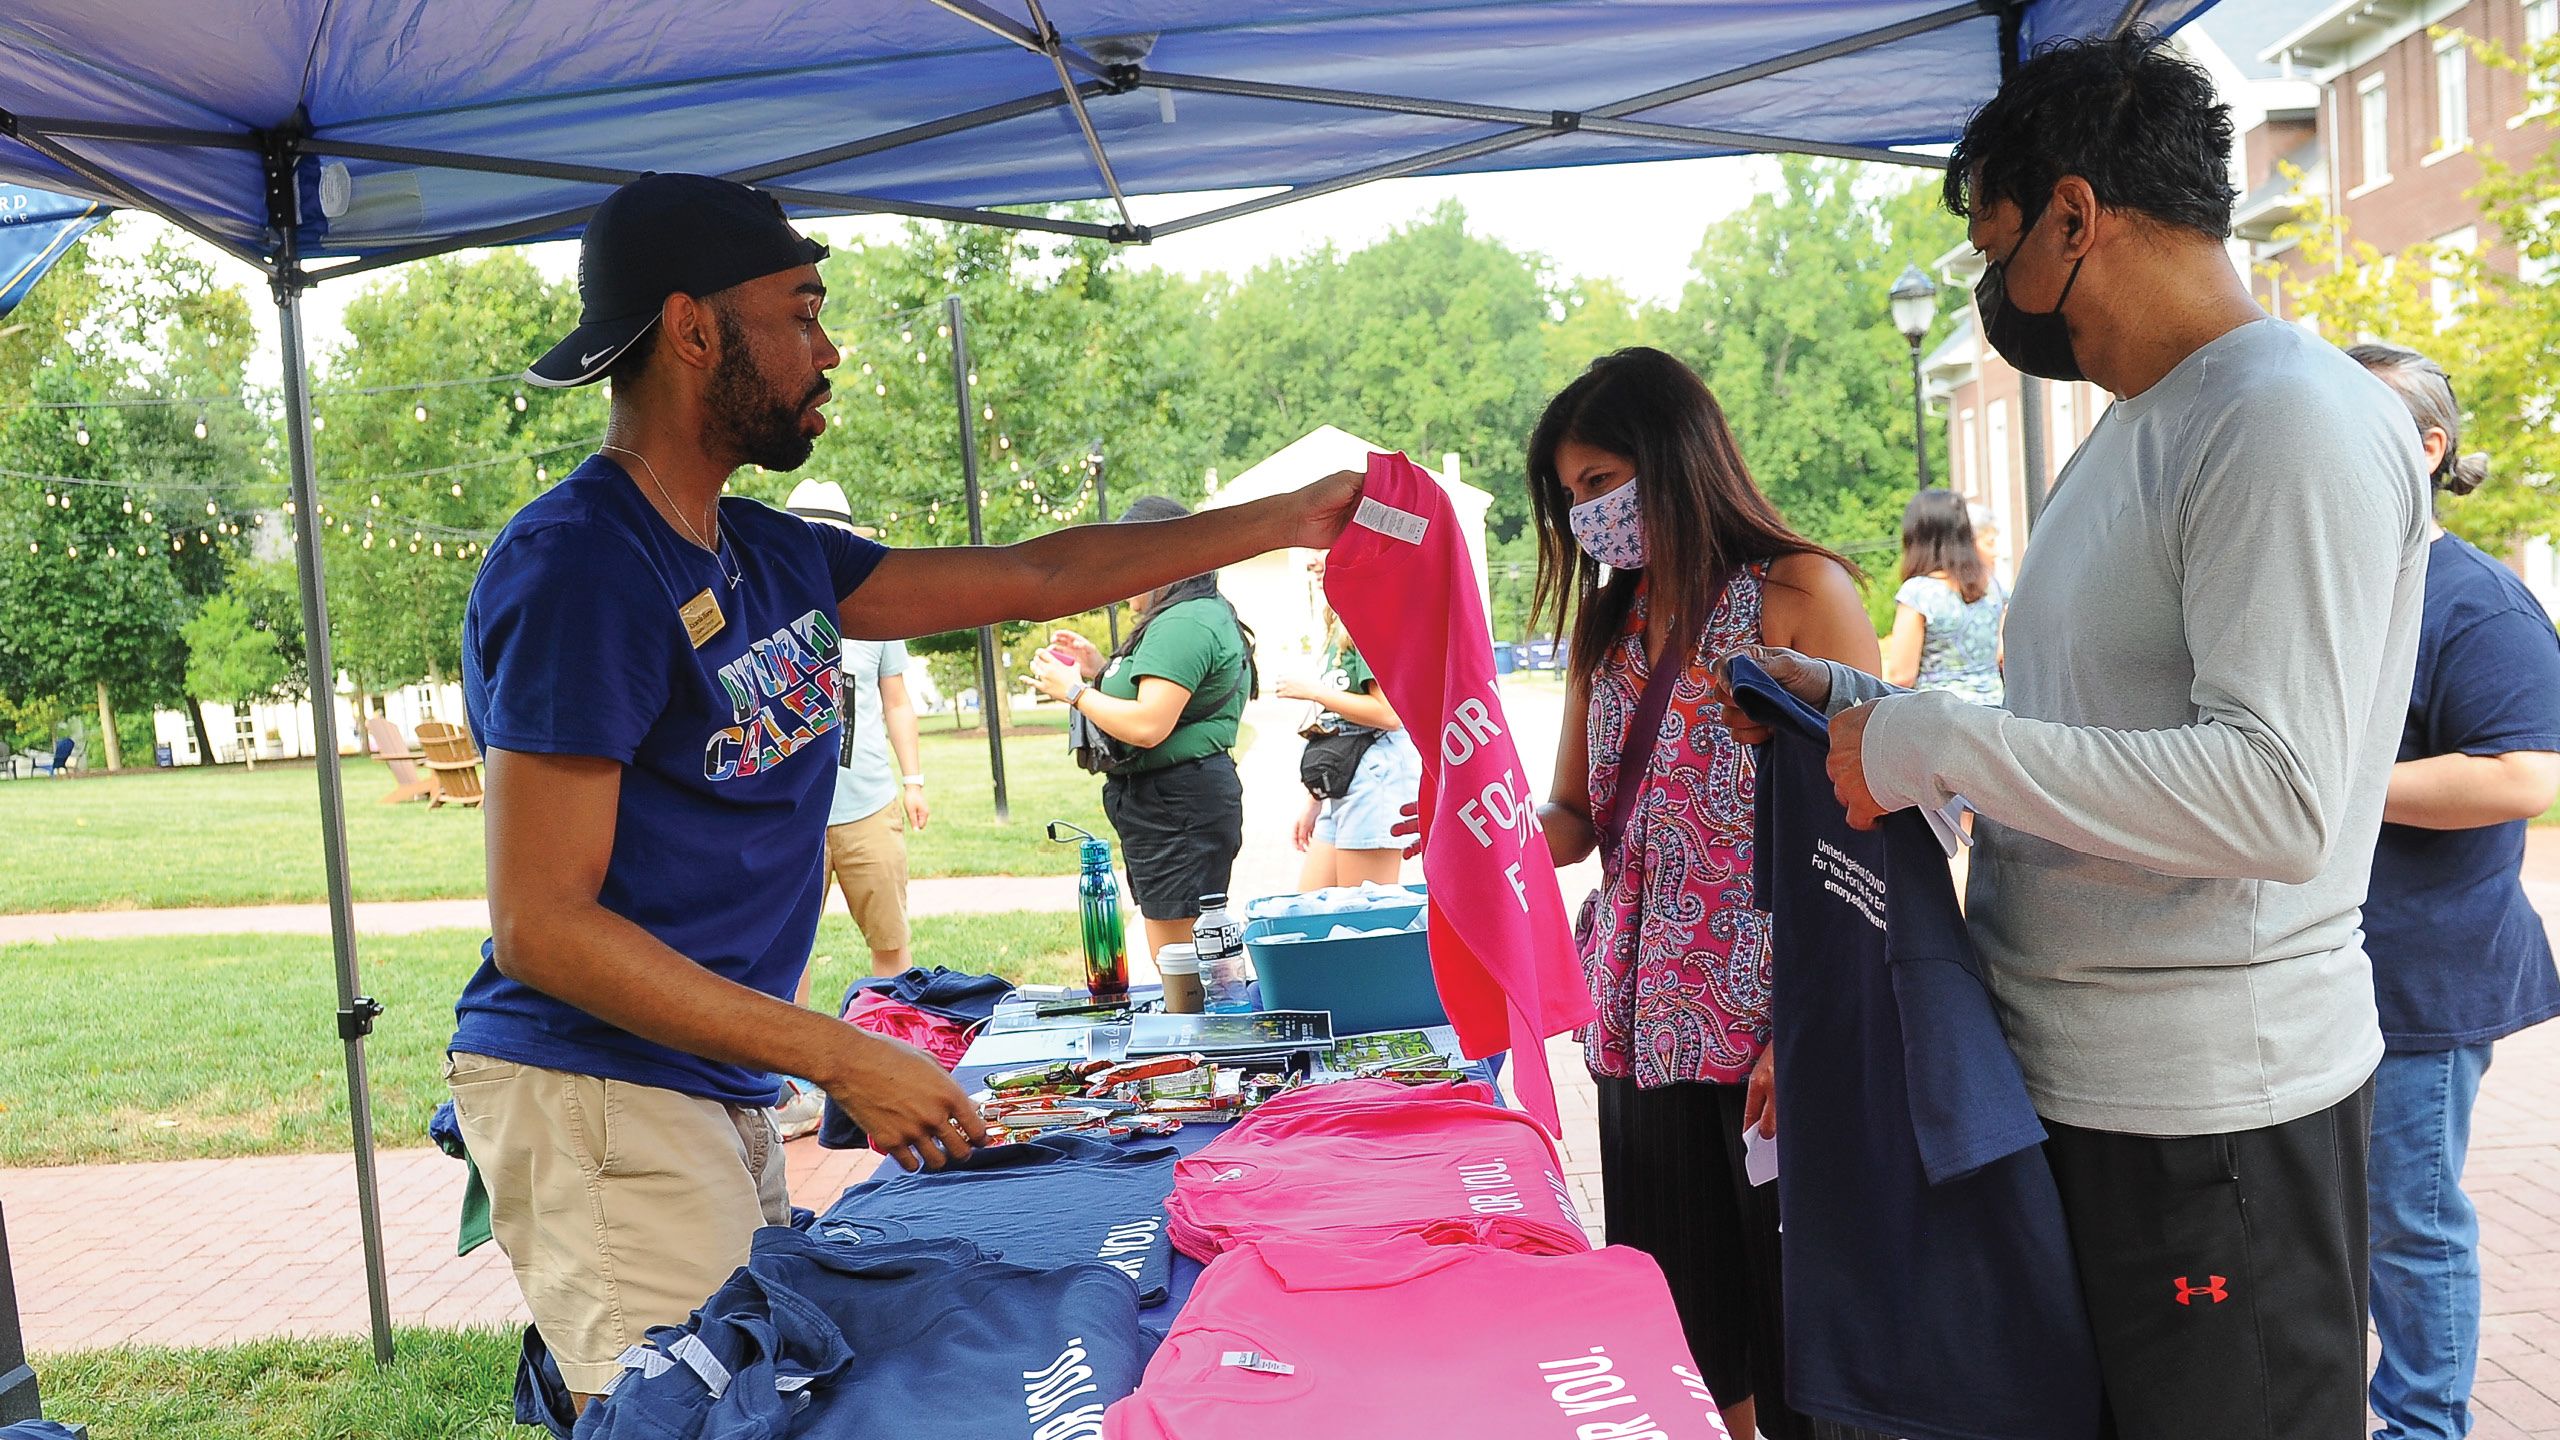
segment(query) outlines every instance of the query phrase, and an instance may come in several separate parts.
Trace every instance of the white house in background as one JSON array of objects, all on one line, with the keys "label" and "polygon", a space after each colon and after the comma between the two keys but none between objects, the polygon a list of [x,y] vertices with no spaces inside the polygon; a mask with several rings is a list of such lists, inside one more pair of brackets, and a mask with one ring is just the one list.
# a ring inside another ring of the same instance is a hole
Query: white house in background
[{"label": "white house in background", "polygon": [[[1256,657],[1266,689],[1279,678],[1312,675],[1322,649],[1322,596],[1305,568],[1311,552],[1294,548],[1257,557],[1221,571],[1221,588],[1256,635]],[[1202,508],[1218,509],[1292,491],[1338,471],[1365,469],[1368,456],[1385,448],[1325,424],[1215,488]],[[1459,479],[1459,455],[1449,452],[1437,472],[1424,468],[1450,497],[1475,568],[1480,602],[1490,615],[1486,568],[1486,517],[1493,497]]]}]

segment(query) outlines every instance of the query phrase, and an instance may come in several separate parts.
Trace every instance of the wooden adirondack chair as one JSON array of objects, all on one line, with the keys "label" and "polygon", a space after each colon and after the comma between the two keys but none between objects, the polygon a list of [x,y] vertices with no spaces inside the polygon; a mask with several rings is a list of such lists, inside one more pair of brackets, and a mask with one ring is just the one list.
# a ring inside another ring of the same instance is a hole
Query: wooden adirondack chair
[{"label": "wooden adirondack chair", "polygon": [[416,729],[433,789],[430,808],[448,803],[477,806],[485,796],[480,772],[481,760],[466,729],[449,722],[421,721]]},{"label": "wooden adirondack chair", "polygon": [[434,799],[435,783],[431,774],[422,772],[419,767],[425,757],[413,751],[395,723],[383,716],[368,717],[367,726],[375,758],[385,763],[395,781],[395,788],[379,797],[379,803],[395,804],[417,799]]}]

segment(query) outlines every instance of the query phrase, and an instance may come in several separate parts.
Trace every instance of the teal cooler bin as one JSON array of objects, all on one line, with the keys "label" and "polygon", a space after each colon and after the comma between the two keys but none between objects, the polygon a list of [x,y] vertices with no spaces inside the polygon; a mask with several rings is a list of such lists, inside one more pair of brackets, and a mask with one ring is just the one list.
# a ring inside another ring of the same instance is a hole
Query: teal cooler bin
[{"label": "teal cooler bin", "polygon": [[1259,983],[1261,1006],[1270,1010],[1322,1010],[1331,1012],[1333,1032],[1338,1036],[1448,1024],[1432,975],[1425,930],[1419,927],[1390,935],[1269,943],[1275,935],[1323,936],[1341,924],[1367,930],[1406,925],[1423,907],[1417,903],[1342,914],[1266,917],[1249,920],[1243,937]]}]

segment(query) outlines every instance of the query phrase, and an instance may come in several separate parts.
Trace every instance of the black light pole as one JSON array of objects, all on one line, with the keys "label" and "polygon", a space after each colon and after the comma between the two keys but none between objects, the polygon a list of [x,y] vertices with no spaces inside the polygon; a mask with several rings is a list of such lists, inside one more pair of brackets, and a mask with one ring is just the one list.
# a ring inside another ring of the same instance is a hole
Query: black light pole
[{"label": "black light pole", "polygon": [[[1101,442],[1097,439],[1091,442],[1088,459],[1096,496],[1097,522],[1108,523],[1112,520],[1107,498],[1105,453]],[[1111,649],[1116,652],[1120,643],[1117,601],[1105,606]]]},{"label": "black light pole", "polygon": [[[963,305],[959,295],[946,298],[946,321],[950,336],[970,543],[974,546],[984,545],[983,513]],[[1006,702],[998,676],[995,633],[992,627],[978,629],[981,711],[988,731],[995,817],[1001,822],[1010,820],[1000,716]]]},{"label": "black light pole", "polygon": [[1893,322],[1909,343],[1913,377],[1914,437],[1918,490],[1931,488],[1926,445],[1926,413],[1922,369],[1922,344],[1935,317],[1935,299],[1938,288],[1916,264],[1908,266],[1888,293]]}]

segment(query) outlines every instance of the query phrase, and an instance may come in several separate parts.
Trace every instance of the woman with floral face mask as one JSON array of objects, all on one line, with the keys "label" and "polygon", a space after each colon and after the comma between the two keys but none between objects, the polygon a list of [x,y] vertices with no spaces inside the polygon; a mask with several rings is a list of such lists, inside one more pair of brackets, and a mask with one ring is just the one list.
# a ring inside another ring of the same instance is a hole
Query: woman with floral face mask
[{"label": "woman with floral face mask", "polygon": [[1686,365],[1662,352],[1638,347],[1602,357],[1549,404],[1527,447],[1540,558],[1534,614],[1571,636],[1569,697],[1550,798],[1540,816],[1560,867],[1600,851],[1605,879],[1582,909],[1577,932],[1598,1017],[1581,1036],[1597,1087],[1608,1240],[1649,1251],[1663,1266],[1703,1374],[1734,1434],[1797,1438],[1809,1424],[1784,1406],[1776,1186],[1752,1187],[1744,1171],[1743,1129],[1775,1135],[1777,1118],[1770,1055],[1768,919],[1752,908],[1753,756],[1726,731],[1711,695],[1711,665],[1745,645],[1780,645],[1871,670],[1881,663],[1877,638],[1846,561],[1793,532],[1753,482],[1714,396]]}]

